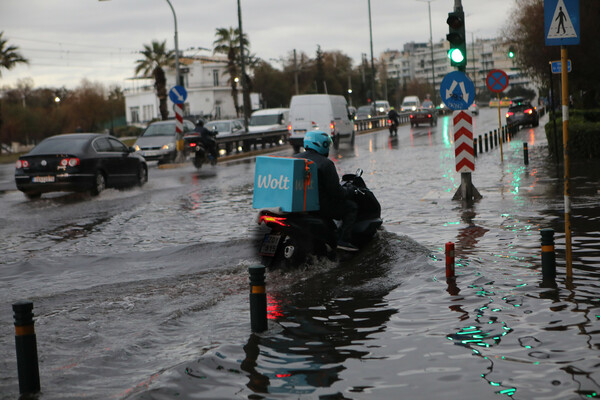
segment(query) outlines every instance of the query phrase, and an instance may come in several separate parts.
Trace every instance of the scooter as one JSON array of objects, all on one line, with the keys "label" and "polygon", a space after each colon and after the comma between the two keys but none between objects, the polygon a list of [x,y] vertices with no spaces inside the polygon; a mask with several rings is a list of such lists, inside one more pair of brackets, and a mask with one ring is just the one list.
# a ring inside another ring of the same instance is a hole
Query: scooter
[{"label": "scooter", "polygon": [[[309,256],[326,257],[331,260],[335,260],[339,226],[341,222],[322,217],[316,212],[283,212],[272,209],[261,209],[258,214],[257,221],[261,228],[259,232],[259,254],[265,267],[274,268],[280,266],[295,267],[307,261]],[[347,174],[342,177],[342,186],[346,187],[349,192],[353,193],[351,199],[356,202],[358,207],[357,218],[352,230],[351,243],[359,248],[363,247],[376,235],[377,231],[382,224],[380,204],[374,195],[367,187],[361,176],[363,171],[359,168],[355,174]]]},{"label": "scooter", "polygon": [[390,136],[397,136],[398,127],[398,123],[396,121],[392,120],[389,120],[388,119]]},{"label": "scooter", "polygon": [[200,169],[204,163],[211,163],[211,165],[215,165],[217,161],[210,153],[203,143],[199,134],[194,132],[184,136],[184,153],[187,155],[193,155],[193,165],[198,169]]}]

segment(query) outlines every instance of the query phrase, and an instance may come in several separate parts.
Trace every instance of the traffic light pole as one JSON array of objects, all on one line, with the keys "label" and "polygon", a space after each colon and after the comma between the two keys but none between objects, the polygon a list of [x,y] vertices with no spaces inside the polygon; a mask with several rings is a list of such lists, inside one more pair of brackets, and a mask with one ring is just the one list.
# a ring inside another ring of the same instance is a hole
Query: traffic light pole
[{"label": "traffic light pole", "polygon": [[[467,54],[466,53],[466,39],[464,25],[464,15],[461,0],[455,0],[454,12],[449,15],[447,22],[450,28],[450,32],[447,37],[451,44],[451,51],[455,48],[461,51],[463,58],[458,60],[454,58],[453,54],[451,53],[451,65],[455,66],[461,73],[466,73]],[[470,172],[461,172],[461,183],[452,200],[461,200],[468,203],[483,198],[472,182],[472,177]]]}]

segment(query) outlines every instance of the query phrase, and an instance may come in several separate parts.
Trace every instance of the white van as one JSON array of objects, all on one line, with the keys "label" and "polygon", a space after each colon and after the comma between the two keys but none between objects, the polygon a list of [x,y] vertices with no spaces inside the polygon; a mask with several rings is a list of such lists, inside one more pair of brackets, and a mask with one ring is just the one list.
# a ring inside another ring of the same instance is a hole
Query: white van
[{"label": "white van", "polygon": [[271,109],[264,109],[253,112],[249,121],[249,133],[263,132],[288,129],[289,119],[289,108],[273,108]]},{"label": "white van", "polygon": [[414,111],[417,109],[421,107],[420,99],[416,96],[405,96],[403,100],[401,106],[401,111]]},{"label": "white van", "polygon": [[390,106],[388,101],[384,100],[376,100],[375,103],[375,107],[376,115],[387,115],[390,110]]},{"label": "white van", "polygon": [[331,134],[335,148],[339,147],[339,142],[341,138],[349,138],[352,146],[355,138],[354,124],[349,115],[346,99],[340,95],[313,94],[309,95],[296,95],[292,97],[290,105],[290,123],[289,130],[290,136],[289,141],[297,153],[303,145],[304,137],[307,131],[316,130],[322,130]]}]

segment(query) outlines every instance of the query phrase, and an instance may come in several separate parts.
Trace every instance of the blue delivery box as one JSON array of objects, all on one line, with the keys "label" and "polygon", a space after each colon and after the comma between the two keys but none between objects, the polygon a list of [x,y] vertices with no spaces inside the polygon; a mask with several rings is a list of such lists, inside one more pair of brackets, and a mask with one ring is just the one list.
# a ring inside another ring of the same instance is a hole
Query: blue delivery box
[{"label": "blue delivery box", "polygon": [[298,212],[319,210],[318,191],[318,176],[316,164],[308,159],[267,156],[258,156],[256,160],[253,199],[253,207],[258,209],[263,208],[278,208],[286,212]]}]

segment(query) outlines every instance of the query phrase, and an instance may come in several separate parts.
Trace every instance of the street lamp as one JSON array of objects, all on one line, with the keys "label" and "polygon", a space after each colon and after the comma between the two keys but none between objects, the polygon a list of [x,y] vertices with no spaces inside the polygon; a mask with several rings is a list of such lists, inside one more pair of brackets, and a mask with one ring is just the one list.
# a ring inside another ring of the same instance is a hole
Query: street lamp
[{"label": "street lamp", "polygon": [[369,19],[370,41],[371,63],[372,74],[371,75],[371,87],[372,93],[371,95],[373,104],[375,104],[376,97],[375,90],[375,71],[374,67],[373,44],[372,32],[371,13],[371,4],[370,0],[368,0],[368,11]]},{"label": "street lamp", "polygon": [[437,95],[435,79],[434,55],[433,48],[432,30],[431,15],[431,9],[430,4],[432,0],[416,0],[419,1],[426,1],[428,4],[429,19],[430,41],[431,58],[432,72],[433,94],[433,101],[434,105],[437,104]]}]

